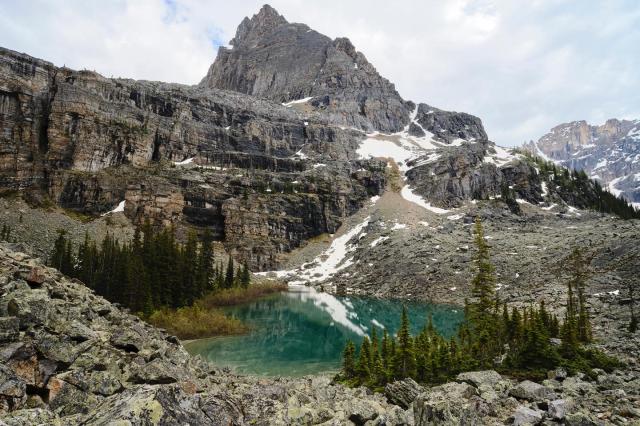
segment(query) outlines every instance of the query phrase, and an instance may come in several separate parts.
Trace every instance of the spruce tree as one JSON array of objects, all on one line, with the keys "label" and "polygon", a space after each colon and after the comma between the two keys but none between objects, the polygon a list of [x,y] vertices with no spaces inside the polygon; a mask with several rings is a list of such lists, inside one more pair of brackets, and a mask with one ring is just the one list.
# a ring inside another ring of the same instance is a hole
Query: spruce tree
[{"label": "spruce tree", "polygon": [[413,340],[410,334],[410,326],[406,307],[403,306],[400,329],[397,334],[397,344],[394,363],[394,371],[396,379],[401,379],[409,377],[414,377],[416,373],[416,365],[415,354],[413,344]]},{"label": "spruce tree", "polygon": [[231,256],[229,256],[225,278],[224,283],[224,287],[228,289],[233,287],[235,282],[234,262]]},{"label": "spruce tree", "polygon": [[348,340],[343,353],[343,373],[346,379],[353,379],[356,375],[355,352],[355,346],[352,340]]},{"label": "spruce tree", "polygon": [[366,383],[370,380],[371,376],[371,368],[370,361],[371,363],[370,342],[368,336],[365,336],[360,347],[359,356],[356,368],[356,373],[360,383]]},{"label": "spruce tree", "polygon": [[482,225],[480,219],[476,217],[475,228],[475,243],[477,251],[475,259],[476,267],[476,274],[472,283],[472,294],[475,300],[468,307],[467,311],[468,315],[467,322],[469,328],[471,343],[471,351],[478,362],[480,367],[487,368],[492,364],[493,359],[500,351],[499,329],[496,314],[495,283],[495,273],[494,268],[490,261],[489,249],[485,239]]},{"label": "spruce tree", "polygon": [[251,280],[251,276],[246,260],[243,264],[241,271],[240,278],[240,284],[241,284],[243,288],[247,288],[250,284]]}]

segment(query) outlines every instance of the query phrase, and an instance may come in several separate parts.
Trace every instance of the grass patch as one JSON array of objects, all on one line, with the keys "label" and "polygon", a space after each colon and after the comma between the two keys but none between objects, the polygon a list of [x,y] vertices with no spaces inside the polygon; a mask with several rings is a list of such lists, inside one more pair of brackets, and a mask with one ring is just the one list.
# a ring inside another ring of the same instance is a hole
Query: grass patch
[{"label": "grass patch", "polygon": [[195,306],[179,308],[175,310],[166,308],[156,311],[146,320],[153,325],[162,328],[184,340],[204,338],[219,335],[232,335],[246,333],[250,329],[238,319],[227,316],[218,310],[207,309],[197,304],[193,305]]},{"label": "grass patch", "polygon": [[240,320],[226,315],[218,307],[230,306],[245,303],[277,292],[286,291],[288,285],[280,283],[251,284],[248,288],[236,288],[226,289],[210,293],[195,302],[193,306],[185,307],[176,309],[164,308],[154,311],[146,320],[153,325],[164,329],[181,339],[186,340],[206,338],[215,336],[234,335],[246,333],[251,329]]},{"label": "grass patch", "polygon": [[96,219],[96,216],[84,213],[69,209],[62,209],[62,210],[66,216],[82,223],[87,223],[91,222]]},{"label": "grass patch", "polygon": [[275,293],[282,292],[287,290],[287,285],[282,283],[266,283],[262,284],[253,284],[246,288],[234,288],[221,290],[213,293],[210,293],[202,297],[197,303],[203,307],[211,309],[218,307],[230,306],[249,302],[256,299]]}]

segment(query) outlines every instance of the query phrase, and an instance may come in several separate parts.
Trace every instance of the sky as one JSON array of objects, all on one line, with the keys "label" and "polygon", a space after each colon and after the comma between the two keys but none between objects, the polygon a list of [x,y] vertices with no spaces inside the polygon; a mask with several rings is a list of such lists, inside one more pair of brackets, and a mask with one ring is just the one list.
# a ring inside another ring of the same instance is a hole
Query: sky
[{"label": "sky", "polygon": [[[273,0],[269,3],[291,22],[302,22],[332,38],[347,36],[383,76],[393,82],[403,98],[445,109],[471,113],[481,118],[491,139],[502,146],[513,146],[529,140],[536,140],[559,123],[583,119],[593,124],[601,124],[608,118],[640,118],[640,2],[636,0],[396,0]],[[0,0],[0,46],[19,51],[75,69],[90,69],[107,76],[197,84],[215,58],[218,47],[229,42],[242,18],[256,14],[265,0]]]}]

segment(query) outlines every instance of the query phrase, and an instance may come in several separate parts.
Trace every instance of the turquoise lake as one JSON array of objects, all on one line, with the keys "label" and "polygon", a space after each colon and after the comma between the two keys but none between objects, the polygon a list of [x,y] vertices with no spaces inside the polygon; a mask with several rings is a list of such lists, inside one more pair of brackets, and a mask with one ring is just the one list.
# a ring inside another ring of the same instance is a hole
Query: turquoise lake
[{"label": "turquoise lake", "polygon": [[341,353],[348,338],[359,344],[363,336],[370,333],[372,327],[377,327],[380,336],[384,327],[391,334],[395,334],[399,325],[403,305],[407,307],[413,333],[419,332],[431,314],[435,327],[439,332],[448,337],[455,333],[463,315],[462,309],[454,306],[348,296],[341,297],[319,292],[307,287],[293,287],[287,292],[274,295],[250,303],[227,308],[224,312],[249,324],[253,330],[246,335],[219,337],[194,341],[185,344],[186,349],[193,355],[199,355],[221,367],[229,367],[240,373],[269,376],[273,375],[298,376],[336,371],[340,368]]}]

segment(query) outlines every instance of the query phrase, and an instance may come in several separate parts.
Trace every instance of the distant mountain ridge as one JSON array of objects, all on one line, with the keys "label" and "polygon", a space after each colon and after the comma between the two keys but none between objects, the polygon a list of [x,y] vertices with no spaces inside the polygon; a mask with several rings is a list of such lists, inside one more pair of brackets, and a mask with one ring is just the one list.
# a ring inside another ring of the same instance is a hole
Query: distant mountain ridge
[{"label": "distant mountain ridge", "polygon": [[627,120],[609,119],[602,125],[591,125],[584,120],[561,124],[555,127],[536,142],[532,141],[524,144],[524,148],[532,153],[555,162],[560,165],[573,169],[584,170],[590,177],[600,180],[612,193],[623,196],[636,206],[640,208],[640,120]]}]

